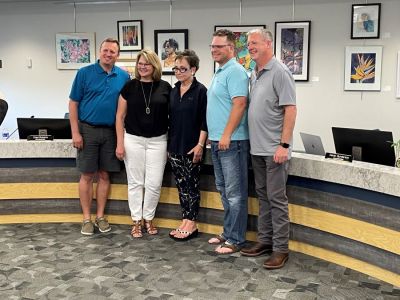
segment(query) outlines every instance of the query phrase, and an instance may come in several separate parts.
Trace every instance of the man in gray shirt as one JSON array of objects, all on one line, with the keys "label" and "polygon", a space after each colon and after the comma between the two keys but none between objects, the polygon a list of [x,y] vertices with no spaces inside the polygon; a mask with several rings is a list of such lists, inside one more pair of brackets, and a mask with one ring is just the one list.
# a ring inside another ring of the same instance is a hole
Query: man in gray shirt
[{"label": "man in gray shirt", "polygon": [[245,256],[257,256],[272,251],[271,256],[265,261],[263,266],[268,269],[277,269],[283,267],[288,258],[289,227],[288,206],[288,199],[286,195],[286,185],[288,174],[289,160],[291,156],[292,138],[296,118],[295,83],[292,75],[287,67],[276,59],[273,53],[273,37],[270,31],[263,29],[254,29],[248,33],[248,47],[251,58],[256,62],[256,67],[251,76],[250,89],[250,103],[248,115],[248,120],[252,162],[254,174],[256,190],[259,200],[258,235],[258,242],[253,246],[241,249],[241,254]]}]

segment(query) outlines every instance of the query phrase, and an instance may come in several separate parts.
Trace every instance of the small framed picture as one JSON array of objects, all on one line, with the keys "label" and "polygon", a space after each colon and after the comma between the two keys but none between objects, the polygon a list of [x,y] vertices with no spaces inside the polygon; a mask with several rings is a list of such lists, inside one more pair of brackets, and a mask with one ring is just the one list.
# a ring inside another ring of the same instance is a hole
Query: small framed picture
[{"label": "small framed picture", "polygon": [[117,21],[118,33],[118,40],[120,44],[120,51],[126,52],[129,51],[139,51],[143,49],[143,33],[142,20],[128,20],[124,21]]},{"label": "small framed picture", "polygon": [[291,22],[275,22],[275,54],[276,58],[287,66],[292,73],[295,80],[298,81],[309,81],[309,67],[310,45],[310,39],[311,21],[293,21]]},{"label": "small framed picture", "polygon": [[95,45],[95,33],[56,33],[56,63],[57,69],[78,69],[88,65],[94,63],[96,58],[95,53],[96,46]]},{"label": "small framed picture", "polygon": [[381,75],[382,53],[382,46],[347,46],[345,56],[345,77],[344,84],[345,90],[377,91],[380,91],[381,87]]},{"label": "small framed picture", "polygon": [[130,78],[134,78],[135,77],[136,59],[137,58],[118,58],[118,59],[115,64],[117,66],[126,71],[127,71],[130,76]]},{"label": "small framed picture", "polygon": [[[244,67],[249,74],[255,67],[256,63],[251,59],[247,46],[247,34],[250,30],[255,29],[264,29],[267,27],[264,25],[215,25],[214,30],[216,31],[220,29],[227,29],[233,32],[235,36],[235,49],[236,61]],[[217,63],[214,63],[214,73],[217,67]]]},{"label": "small framed picture", "polygon": [[352,4],[352,10],[351,35],[351,39],[378,39],[380,36],[380,13],[381,3],[375,3],[373,4]]},{"label": "small framed picture", "polygon": [[175,60],[176,56],[176,52],[181,51],[188,49],[188,29],[172,29],[168,30],[154,30],[154,48],[159,57],[160,58],[163,70],[162,75],[172,75],[174,74],[172,70]]}]

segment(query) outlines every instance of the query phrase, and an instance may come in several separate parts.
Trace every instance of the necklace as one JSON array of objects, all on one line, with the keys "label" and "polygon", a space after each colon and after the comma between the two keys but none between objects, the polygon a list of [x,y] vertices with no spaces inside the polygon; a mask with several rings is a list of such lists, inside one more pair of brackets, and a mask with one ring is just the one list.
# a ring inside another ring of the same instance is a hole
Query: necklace
[{"label": "necklace", "polygon": [[152,93],[153,85],[154,82],[152,82],[150,91],[148,100],[147,100],[142,83],[140,80],[140,82],[142,91],[145,102],[146,109],[145,110],[146,114],[149,115],[150,113],[150,107],[151,97]]}]

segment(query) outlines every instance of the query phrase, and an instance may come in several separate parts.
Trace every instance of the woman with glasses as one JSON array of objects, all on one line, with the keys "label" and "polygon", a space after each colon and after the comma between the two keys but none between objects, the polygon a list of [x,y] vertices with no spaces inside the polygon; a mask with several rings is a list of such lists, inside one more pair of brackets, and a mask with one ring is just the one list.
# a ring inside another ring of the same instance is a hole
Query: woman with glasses
[{"label": "woman with glasses", "polygon": [[116,154],[117,158],[124,161],[126,168],[128,187],[128,201],[133,223],[131,234],[134,238],[142,238],[142,225],[148,234],[153,235],[159,232],[152,222],[159,199],[164,171],[167,157],[168,104],[171,87],[168,82],[161,80],[162,69],[160,61],[156,53],[151,50],[141,50],[137,56],[137,63],[135,71],[135,78],[128,82],[121,91],[116,118],[117,143]]},{"label": "woman with glasses", "polygon": [[182,222],[180,226],[170,232],[170,237],[177,241],[185,241],[197,236],[198,232],[196,222],[198,215],[200,200],[199,180],[200,170],[200,165],[207,136],[206,114],[207,98],[207,90],[204,85],[196,80],[195,75],[199,67],[199,59],[195,52],[191,50],[186,50],[177,54],[173,70],[178,81],[175,85],[171,92],[169,108],[169,125],[168,156],[175,179],[178,190],[182,213]]}]

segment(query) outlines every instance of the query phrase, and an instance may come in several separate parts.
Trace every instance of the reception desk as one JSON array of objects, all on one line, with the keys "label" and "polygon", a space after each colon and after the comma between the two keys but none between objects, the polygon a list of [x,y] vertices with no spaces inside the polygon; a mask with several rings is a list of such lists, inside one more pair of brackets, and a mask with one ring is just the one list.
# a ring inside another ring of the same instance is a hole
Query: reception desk
[{"label": "reception desk", "polygon": [[[400,287],[400,169],[355,161],[351,163],[326,159],[322,157],[300,153],[293,153],[290,168],[287,191],[289,199],[289,209],[291,225],[290,236],[290,249],[354,269]],[[79,174],[75,167],[75,152],[69,140],[52,141],[0,141],[0,223],[71,222],[81,222],[81,213],[79,204],[78,187]],[[220,198],[215,188],[212,165],[207,151],[201,178],[200,187],[202,192],[201,209],[199,215],[199,228],[201,232],[216,234],[221,232],[223,210]],[[164,178],[162,192],[156,215],[156,222],[159,227],[172,228],[177,226],[181,217],[178,195],[171,172],[167,166]],[[131,224],[127,199],[127,191],[125,170],[111,176],[112,186],[106,212],[111,223]],[[254,181],[251,173],[249,179],[249,203],[248,240],[256,240],[258,205],[254,190]]]}]

